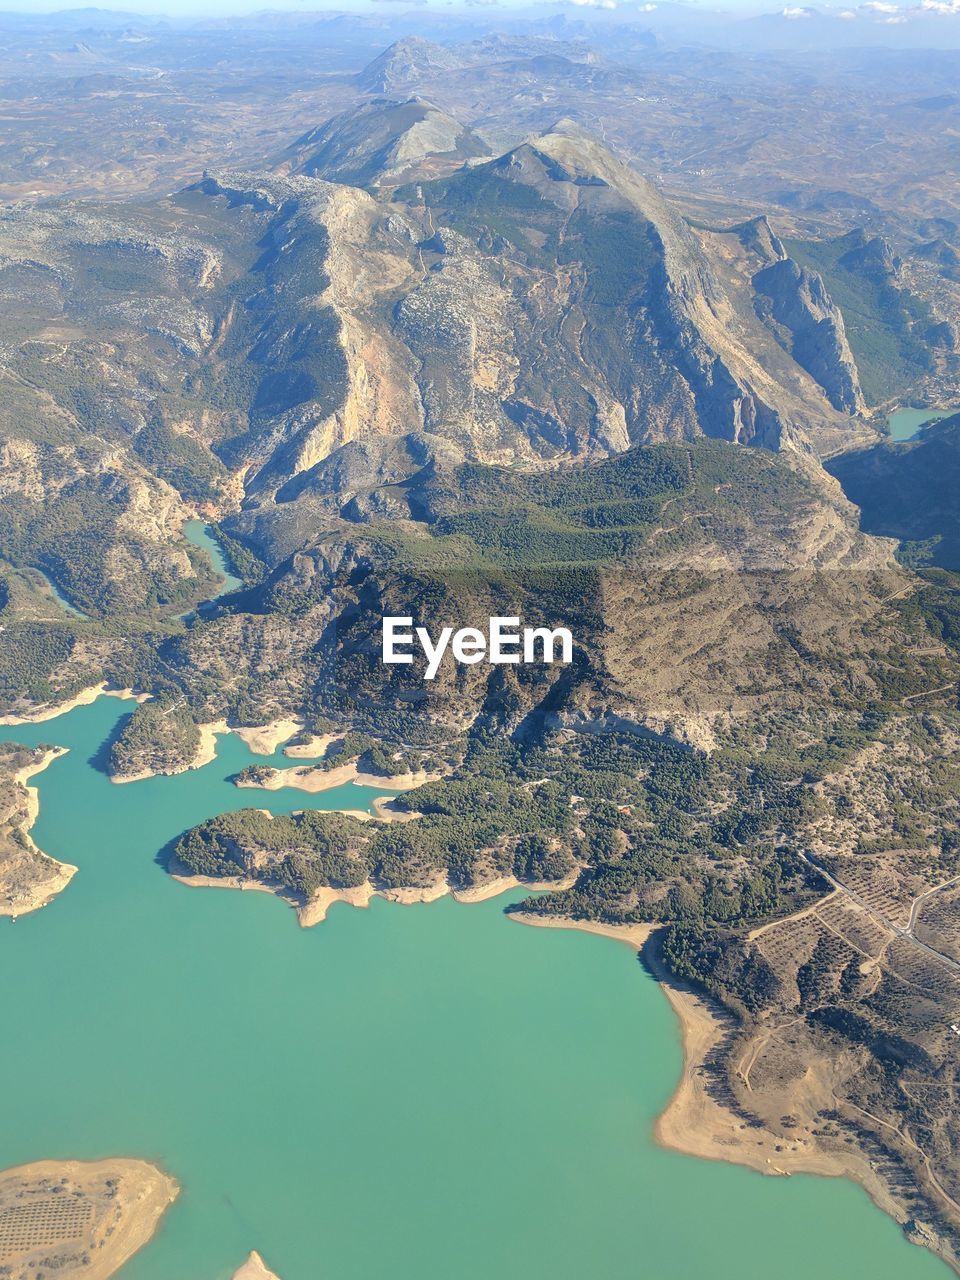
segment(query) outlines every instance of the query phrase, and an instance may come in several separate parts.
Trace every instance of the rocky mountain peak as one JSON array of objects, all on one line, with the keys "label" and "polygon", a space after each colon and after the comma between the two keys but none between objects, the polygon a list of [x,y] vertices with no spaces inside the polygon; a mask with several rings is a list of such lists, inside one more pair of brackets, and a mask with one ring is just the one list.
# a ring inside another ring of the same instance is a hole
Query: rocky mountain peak
[{"label": "rocky mountain peak", "polygon": [[456,53],[442,45],[421,37],[405,37],[390,45],[386,50],[368,64],[357,76],[357,83],[360,88],[370,93],[393,93],[418,82],[428,75],[441,71],[458,69],[462,62]]},{"label": "rocky mountain peak", "polygon": [[474,132],[422,97],[376,98],[333,118],[302,136],[281,156],[277,167],[284,171],[355,185],[373,187],[411,175],[430,176],[450,172],[470,159],[490,155],[489,148]]}]

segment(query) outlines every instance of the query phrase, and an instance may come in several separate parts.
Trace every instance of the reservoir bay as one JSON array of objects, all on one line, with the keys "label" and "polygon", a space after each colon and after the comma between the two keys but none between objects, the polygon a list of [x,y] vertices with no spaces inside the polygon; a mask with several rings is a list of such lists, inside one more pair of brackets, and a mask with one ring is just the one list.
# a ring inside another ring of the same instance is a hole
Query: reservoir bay
[{"label": "reservoir bay", "polygon": [[888,420],[890,439],[895,442],[904,442],[914,439],[922,426],[928,423],[941,420],[949,415],[948,411],[928,408],[924,409],[907,408],[895,411],[888,416]]},{"label": "reservoir bay", "polygon": [[624,945],[573,931],[527,929],[503,916],[507,897],[467,906],[448,899],[411,908],[374,899],[369,911],[336,904],[324,924],[302,931],[288,905],[264,893],[188,888],[168,877],[157,856],[183,829],[229,808],[367,807],[377,792],[349,785],[310,798],[295,790],[240,792],[226,778],[255,759],[235,736],[220,738],[218,759],[201,770],[117,787],[94,764],[128,707],[106,697],[50,722],[0,729],[5,740],[65,745],[71,752],[35,778],[42,809],[32,833],[39,847],[81,870],[51,906],[0,928],[0,1167],[47,1158],[145,1157],[168,1169],[183,1189],[153,1241],[121,1270],[125,1280],[225,1280],[253,1248],[283,1280],[573,1280],[629,1276],[665,1280],[845,1280],[853,1271],[878,1280],[947,1280],[947,1266],[911,1244],[853,1183],[808,1177],[766,1178],[736,1166],[693,1159],[657,1148],[650,1134],[680,1075],[679,1031],[664,995]]},{"label": "reservoir bay", "polygon": [[208,557],[214,570],[219,574],[223,581],[221,587],[215,594],[218,597],[237,590],[243,586],[243,581],[232,572],[226,556],[209,527],[198,518],[186,522],[183,528],[183,534],[187,541],[204,552]]}]

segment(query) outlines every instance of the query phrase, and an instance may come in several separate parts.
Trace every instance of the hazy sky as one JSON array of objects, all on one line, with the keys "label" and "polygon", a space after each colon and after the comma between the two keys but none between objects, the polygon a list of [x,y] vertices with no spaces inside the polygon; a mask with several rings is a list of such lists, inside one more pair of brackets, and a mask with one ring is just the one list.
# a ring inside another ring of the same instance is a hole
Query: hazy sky
[{"label": "hazy sky", "polygon": [[[304,12],[356,11],[373,12],[387,9],[401,12],[405,9],[431,8],[441,10],[452,8],[472,8],[479,5],[508,9],[569,8],[573,10],[589,6],[589,0],[551,0],[545,5],[534,0],[343,0],[325,5],[319,0],[118,0],[114,3],[97,3],[92,0],[0,0],[0,11],[46,13],[66,10],[91,8],[145,14],[175,14],[182,17],[215,15],[245,14],[267,10],[280,10]],[[762,0],[680,0],[686,7],[746,11],[764,11],[778,8],[777,0],[764,5]],[[643,0],[619,0],[617,7],[624,12],[644,9]]]},{"label": "hazy sky", "polygon": [[646,12],[660,8],[675,11],[679,8],[729,13],[738,16],[781,13],[786,18],[804,18],[814,9],[844,19],[861,18],[877,24],[902,24],[913,18],[938,18],[947,14],[960,28],[960,0],[330,0],[329,4],[321,0],[105,0],[18,0],[0,0],[0,12],[48,13],[73,9],[93,9],[184,18],[219,17],[281,10],[304,13],[333,13],[345,11],[390,14],[395,17],[407,12],[448,14],[456,11],[487,15],[492,26],[496,24],[496,14],[523,11],[530,15],[562,12],[585,16],[615,10],[617,19],[636,17],[641,20]]}]

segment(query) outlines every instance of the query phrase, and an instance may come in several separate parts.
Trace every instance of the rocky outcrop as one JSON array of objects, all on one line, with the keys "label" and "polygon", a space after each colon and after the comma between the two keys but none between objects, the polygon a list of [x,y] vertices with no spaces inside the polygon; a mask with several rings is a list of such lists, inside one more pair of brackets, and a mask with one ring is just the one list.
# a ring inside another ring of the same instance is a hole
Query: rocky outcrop
[{"label": "rocky outcrop", "polygon": [[858,272],[876,283],[885,283],[898,274],[901,264],[900,259],[896,257],[888,243],[881,237],[870,237],[861,230],[850,235],[851,246],[840,258],[840,265],[848,270]]},{"label": "rocky outcrop", "polygon": [[862,412],[865,406],[855,362],[847,340],[842,314],[831,299],[820,276],[800,266],[790,258],[783,258],[757,273],[752,279],[757,292],[757,310],[792,356],[822,386],[834,408],[852,414]]},{"label": "rocky outcrop", "polygon": [[733,229],[745,248],[756,255],[765,262],[772,263],[785,259],[787,254],[782,243],[773,231],[766,215],[760,215]]}]

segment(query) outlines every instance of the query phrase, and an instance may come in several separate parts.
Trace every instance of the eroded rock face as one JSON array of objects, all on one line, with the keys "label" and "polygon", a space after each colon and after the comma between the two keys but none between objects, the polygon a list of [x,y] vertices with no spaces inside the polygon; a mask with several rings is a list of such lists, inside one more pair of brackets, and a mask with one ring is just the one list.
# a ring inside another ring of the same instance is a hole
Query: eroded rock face
[{"label": "eroded rock face", "polygon": [[856,366],[847,341],[842,315],[830,298],[820,276],[800,266],[790,258],[784,258],[759,271],[752,279],[758,294],[757,303],[758,314],[769,323],[775,334],[798,363],[809,372],[824,390],[835,408],[853,414],[865,408]]},{"label": "eroded rock face", "polygon": [[858,232],[852,238],[852,244],[840,260],[842,265],[850,269],[857,270],[878,282],[885,282],[898,273],[901,264],[888,243],[881,236],[869,237],[863,232]]},{"label": "eroded rock face", "polygon": [[[0,292],[25,320],[24,340],[7,357],[18,391],[45,420],[47,437],[82,430],[90,447],[144,460],[196,501],[233,502],[239,482],[249,503],[267,499],[348,442],[426,431],[478,461],[530,463],[620,452],[634,444],[707,435],[744,444],[805,449],[848,426],[860,402],[839,317],[813,276],[787,279],[780,243],[765,224],[711,236],[692,229],[645,179],[568,121],[496,159],[482,160],[482,143],[426,102],[414,100],[372,103],[305,136],[281,162],[286,172],[212,173],[180,195],[130,212],[91,204],[9,214],[0,225]],[[0,465],[0,486],[36,489],[49,443],[61,457],[65,442],[33,441],[14,429]],[[746,236],[776,300],[757,294],[747,275],[729,277],[725,255]],[[756,316],[756,297],[767,299],[769,327]],[[342,179],[389,191],[379,200]],[[450,173],[450,160],[474,162]]]}]

